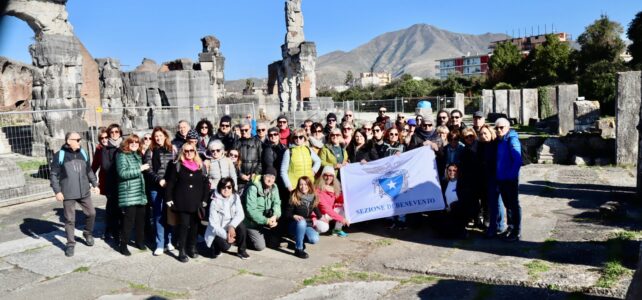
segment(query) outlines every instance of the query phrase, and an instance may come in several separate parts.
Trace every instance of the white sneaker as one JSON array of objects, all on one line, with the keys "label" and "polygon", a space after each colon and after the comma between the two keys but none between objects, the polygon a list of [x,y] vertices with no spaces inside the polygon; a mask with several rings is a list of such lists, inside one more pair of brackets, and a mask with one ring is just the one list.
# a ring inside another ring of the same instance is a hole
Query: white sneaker
[{"label": "white sneaker", "polygon": [[165,249],[167,251],[174,251],[175,249],[176,248],[172,245],[174,244],[169,243]]},{"label": "white sneaker", "polygon": [[153,253],[154,256],[158,256],[163,254],[163,249],[161,248],[156,248]]}]

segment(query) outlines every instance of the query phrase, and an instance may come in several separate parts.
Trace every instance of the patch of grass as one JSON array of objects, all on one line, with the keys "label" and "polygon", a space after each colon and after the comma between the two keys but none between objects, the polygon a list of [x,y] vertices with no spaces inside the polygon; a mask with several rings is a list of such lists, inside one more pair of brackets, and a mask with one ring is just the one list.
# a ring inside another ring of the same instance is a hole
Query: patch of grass
[{"label": "patch of grass", "polygon": [[388,246],[392,245],[393,241],[392,240],[387,238],[382,238],[384,239],[379,239],[374,242],[374,245],[378,246],[376,247],[381,247]]},{"label": "patch of grass", "polygon": [[547,238],[543,243],[541,247],[541,251],[545,253],[550,251],[554,248],[555,248],[558,243],[558,241],[552,238]]},{"label": "patch of grass", "polygon": [[20,167],[22,171],[33,171],[38,170],[40,166],[45,165],[47,164],[46,160],[28,160],[24,161],[19,161],[15,163]]},{"label": "patch of grass", "polygon": [[414,275],[409,278],[403,279],[399,283],[403,285],[408,284],[424,284],[434,282],[438,280],[438,278],[436,277],[431,276],[427,275]]},{"label": "patch of grass", "polygon": [[348,270],[346,265],[341,263],[340,263],[329,266],[322,267],[320,273],[304,280],[302,285],[307,286],[337,282],[354,281],[368,281],[385,279],[385,277],[379,273],[369,272],[361,272]]},{"label": "patch of grass", "polygon": [[247,275],[247,274],[256,276],[260,277],[264,275],[263,274],[255,272],[252,272],[248,270],[244,269],[240,269],[238,272],[238,275]]},{"label": "patch of grass", "polygon": [[153,296],[157,296],[169,299],[182,298],[186,298],[189,294],[186,292],[174,292],[154,289],[146,285],[129,282],[129,288],[134,290],[138,292],[152,294]]},{"label": "patch of grass", "polygon": [[611,239],[621,240],[626,241],[631,241],[636,240],[641,237],[642,237],[642,232],[638,231],[634,231],[622,230],[623,231],[618,231],[613,233]]},{"label": "patch of grass", "polygon": [[28,249],[23,252],[25,253],[34,253],[39,251],[43,249],[49,245],[44,245],[37,247]]},{"label": "patch of grass", "polygon": [[536,280],[539,276],[539,274],[546,272],[550,270],[550,266],[545,262],[538,260],[534,260],[530,262],[523,265],[528,269],[528,271],[529,276]]},{"label": "patch of grass", "polygon": [[602,288],[610,288],[614,286],[620,278],[626,275],[631,273],[631,271],[623,266],[619,261],[610,261],[605,263],[601,271],[601,276],[598,280],[595,285]]},{"label": "patch of grass", "polygon": [[89,271],[89,267],[83,266],[80,267],[75,269],[73,272],[87,272]]},{"label": "patch of grass", "polygon": [[485,284],[478,284],[478,290],[476,295],[475,296],[474,300],[485,300],[491,298],[493,294],[492,287],[491,285]]}]

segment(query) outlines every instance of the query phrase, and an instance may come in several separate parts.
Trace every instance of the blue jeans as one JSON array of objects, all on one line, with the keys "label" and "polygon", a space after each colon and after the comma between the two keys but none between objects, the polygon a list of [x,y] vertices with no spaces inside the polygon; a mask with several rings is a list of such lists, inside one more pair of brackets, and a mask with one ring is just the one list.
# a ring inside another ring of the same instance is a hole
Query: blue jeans
[{"label": "blue jeans", "polygon": [[294,220],[290,223],[289,229],[290,233],[294,235],[295,241],[295,248],[298,250],[303,250],[304,246],[304,240],[311,244],[316,244],[319,240],[319,234],[313,228],[308,226],[305,220],[298,221]]},{"label": "blue jeans", "polygon": [[506,207],[507,217],[507,223],[513,234],[521,234],[521,207],[519,203],[518,196],[518,180],[506,180],[504,181],[498,181],[497,183],[499,192],[503,200]]},{"label": "blue jeans", "polygon": [[498,190],[497,185],[493,184],[489,184],[488,189],[488,198],[489,220],[489,226],[487,231],[487,235],[495,236],[498,231],[502,232],[507,229],[503,226],[504,212],[505,209],[503,200]]},{"label": "blue jeans", "polygon": [[171,230],[166,223],[165,209],[164,202],[164,191],[151,190],[150,195],[153,211],[153,220],[156,231],[156,249],[162,249],[170,242],[171,236]]}]

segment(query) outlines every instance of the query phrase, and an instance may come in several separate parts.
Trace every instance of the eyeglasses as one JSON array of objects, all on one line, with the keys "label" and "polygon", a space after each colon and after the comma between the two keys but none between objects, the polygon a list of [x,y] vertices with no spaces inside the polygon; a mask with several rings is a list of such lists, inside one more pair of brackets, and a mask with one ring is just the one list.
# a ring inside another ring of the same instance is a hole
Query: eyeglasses
[{"label": "eyeglasses", "polygon": [[328,119],[328,122],[336,122],[336,119]]},{"label": "eyeglasses", "polygon": [[248,115],[249,116],[244,117],[247,119],[251,119],[252,117]]},{"label": "eyeglasses", "polygon": [[249,129],[241,129],[241,132],[248,132],[251,130]]},{"label": "eyeglasses", "polygon": [[379,129],[375,129],[374,132],[381,132],[381,130]]},{"label": "eyeglasses", "polygon": [[230,154],[229,157],[236,158],[240,157],[239,156],[238,154]]},{"label": "eyeglasses", "polygon": [[431,127],[434,125],[432,124],[422,124],[422,127]]},{"label": "eyeglasses", "polygon": [[110,133],[112,134],[116,133],[120,133],[120,130],[111,130]]},{"label": "eyeglasses", "polygon": [[408,128],[404,128],[403,130],[404,132],[408,132],[411,130]]},{"label": "eyeglasses", "polygon": [[195,153],[195,150],[193,149],[184,149],[183,152],[186,153]]},{"label": "eyeglasses", "polygon": [[379,110],[379,113],[385,113],[388,111],[384,110]]},{"label": "eyeglasses", "polygon": [[305,136],[301,135],[302,136],[295,136],[295,140],[296,139],[302,140],[305,139]]},{"label": "eyeglasses", "polygon": [[332,174],[324,174],[321,176],[326,177],[334,177],[334,175]]},{"label": "eyeglasses", "polygon": [[448,119],[448,117],[446,116],[441,116],[438,118],[443,119]]},{"label": "eyeglasses", "polygon": [[278,124],[285,124],[288,122],[286,121],[278,121]]},{"label": "eyeglasses", "polygon": [[279,135],[278,133],[272,133],[274,134],[269,134],[270,137],[280,136]]},{"label": "eyeglasses", "polygon": [[496,129],[498,130],[502,130],[506,127],[504,126],[496,126]]},{"label": "eyeglasses", "polygon": [[145,137],[142,139],[147,140],[151,140],[151,137]]},{"label": "eyeglasses", "polygon": [[233,186],[231,185],[226,185],[222,188],[225,189],[233,190]]},{"label": "eyeglasses", "polygon": [[263,132],[267,130],[268,129],[262,128],[257,129],[258,132]]},{"label": "eyeglasses", "polygon": [[101,140],[106,139],[108,139],[108,136],[101,136],[100,138]]},{"label": "eyeglasses", "polygon": [[69,140],[74,141],[80,142],[82,139],[83,138],[73,139],[70,138]]},{"label": "eyeglasses", "polygon": [[459,119],[462,117],[458,116],[453,116],[451,118],[455,119]]},{"label": "eyeglasses", "polygon": [[474,136],[472,135],[467,135],[463,138],[467,139],[470,138],[474,138]]},{"label": "eyeglasses", "polygon": [[391,133],[388,135],[393,136],[397,136],[400,134],[396,133]]},{"label": "eyeglasses", "polygon": [[344,128],[341,130],[345,131],[349,131],[353,130],[353,128],[347,127],[348,128]]},{"label": "eyeglasses", "polygon": [[331,137],[339,137],[342,135],[340,134],[332,134]]},{"label": "eyeglasses", "polygon": [[372,131],[372,128],[364,128],[365,131]]},{"label": "eyeglasses", "polygon": [[401,119],[405,119],[405,116],[399,115],[398,118]]},{"label": "eyeglasses", "polygon": [[217,152],[217,153],[222,151],[222,149],[211,149],[211,151],[216,152]]},{"label": "eyeglasses", "polygon": [[225,128],[229,128],[230,126],[230,124],[221,124],[220,127]]},{"label": "eyeglasses", "polygon": [[314,131],[314,133],[321,133],[324,131],[322,130],[318,130]]},{"label": "eyeglasses", "polygon": [[346,114],[346,116],[350,117],[354,116],[351,114]]}]

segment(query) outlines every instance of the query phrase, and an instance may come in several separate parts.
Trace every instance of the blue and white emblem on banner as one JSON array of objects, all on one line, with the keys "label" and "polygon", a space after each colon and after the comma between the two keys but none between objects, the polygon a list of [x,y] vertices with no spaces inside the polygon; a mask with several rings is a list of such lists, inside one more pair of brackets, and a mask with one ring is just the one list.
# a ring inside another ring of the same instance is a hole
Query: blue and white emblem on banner
[{"label": "blue and white emblem on banner", "polygon": [[373,184],[377,193],[382,197],[387,195],[390,199],[394,200],[398,195],[404,192],[408,189],[408,176],[406,170],[397,170],[399,171],[391,172],[387,173],[373,180]]}]

